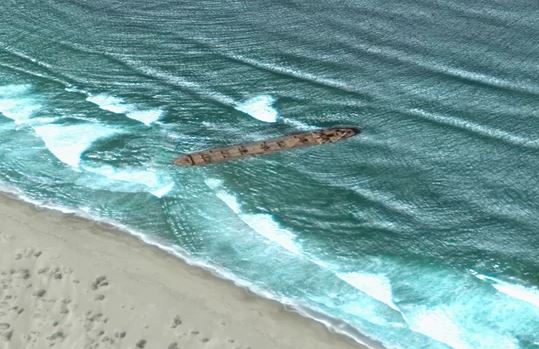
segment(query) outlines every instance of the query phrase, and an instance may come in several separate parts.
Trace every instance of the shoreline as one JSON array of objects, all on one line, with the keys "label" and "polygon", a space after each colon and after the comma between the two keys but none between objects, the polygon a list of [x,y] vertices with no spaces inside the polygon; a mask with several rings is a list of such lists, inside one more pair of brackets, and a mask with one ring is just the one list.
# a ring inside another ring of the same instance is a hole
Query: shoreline
[{"label": "shoreline", "polygon": [[[223,319],[222,323],[243,321],[243,325],[230,332],[237,337],[244,337],[243,342],[253,340],[252,335],[246,334],[246,326],[258,332],[250,347],[255,344],[259,348],[359,348],[382,348],[379,344],[363,336],[344,324],[337,326],[329,319],[325,319],[313,312],[279,302],[263,294],[256,293],[206,265],[197,265],[196,261],[189,261],[177,251],[144,238],[144,235],[128,231],[109,223],[82,217],[73,212],[68,213],[49,207],[45,208],[16,196],[13,192],[0,192],[0,252],[9,246],[9,230],[17,230],[16,244],[21,245],[29,235],[43,245],[51,245],[50,249],[56,250],[56,259],[67,261],[67,268],[73,271],[90,268],[96,275],[102,273],[93,280],[72,279],[71,287],[81,288],[85,285],[99,283],[98,278],[112,278],[121,279],[114,288],[120,291],[129,291],[128,296],[123,292],[123,297],[144,302],[145,298],[132,291],[141,280],[168,284],[168,291],[191,299],[196,298],[195,304],[186,304],[192,307],[205,304],[206,314],[197,314],[194,324],[205,329],[191,330],[198,333],[224,330],[221,325],[213,324],[208,328],[208,316],[215,315],[216,308]],[[138,278],[125,280],[116,269],[106,273],[108,265],[101,265],[101,269],[89,266],[94,261],[81,258],[84,254],[91,256],[96,254],[112,260],[108,263],[125,272],[132,266],[125,259],[141,264],[135,272]],[[140,339],[154,342],[159,341],[162,346],[178,344],[180,348],[194,339],[182,331],[183,336],[169,334],[168,345],[162,335],[151,339]],[[151,327],[168,327],[179,315],[170,314],[170,319],[164,320],[160,312],[155,318],[136,332],[147,330]],[[14,253],[12,246],[9,251],[1,252],[0,256],[12,254],[12,259],[1,257],[2,265],[8,265],[13,269],[21,258],[17,259],[21,252]],[[223,337],[230,336],[224,332],[212,338],[203,338],[199,344],[211,348],[208,343],[222,342],[219,348],[224,347]],[[117,309],[113,312],[118,321],[125,320],[129,312]],[[226,293],[227,305],[234,304],[234,310],[224,307],[213,298],[223,298]],[[156,298],[164,296],[158,286],[154,285],[150,293]],[[158,300],[154,306],[154,310],[169,310],[169,306]],[[87,340],[92,336],[79,330],[73,337]],[[182,286],[178,276],[182,276],[192,282],[188,287]],[[37,242],[22,249],[43,250]],[[27,217],[37,218],[36,222],[24,223]],[[167,278],[152,280],[155,273]],[[81,302],[88,309],[90,299]],[[113,257],[103,255],[107,250],[114,255]],[[241,339],[227,338],[238,344]],[[24,331],[13,326],[12,332]],[[83,241],[88,248],[78,248]],[[186,307],[185,302],[179,302],[178,307]],[[139,254],[146,258],[133,260]],[[117,343],[128,339],[116,338]],[[77,258],[71,259],[62,255],[70,255]],[[88,294],[88,289],[77,291]],[[53,283],[49,280],[47,284],[50,288]],[[116,302],[108,297],[108,303]],[[64,339],[61,343],[72,343]],[[107,336],[112,342],[116,339]],[[99,293],[98,298],[106,296]],[[207,284],[209,288],[200,288]],[[264,337],[267,343],[261,342]]]}]

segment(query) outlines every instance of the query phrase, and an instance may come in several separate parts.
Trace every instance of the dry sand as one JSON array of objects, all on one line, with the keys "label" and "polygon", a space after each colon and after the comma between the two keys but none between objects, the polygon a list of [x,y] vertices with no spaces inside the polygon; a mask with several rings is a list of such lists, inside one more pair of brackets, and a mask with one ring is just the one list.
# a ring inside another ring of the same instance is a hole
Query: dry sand
[{"label": "dry sand", "polygon": [[263,299],[214,276],[208,272],[188,265],[179,259],[111,227],[54,211],[40,209],[5,196],[0,196],[0,349],[64,348],[75,349],[103,348],[222,349],[273,349],[364,348],[348,338],[328,332],[323,325],[286,310],[276,302]]}]

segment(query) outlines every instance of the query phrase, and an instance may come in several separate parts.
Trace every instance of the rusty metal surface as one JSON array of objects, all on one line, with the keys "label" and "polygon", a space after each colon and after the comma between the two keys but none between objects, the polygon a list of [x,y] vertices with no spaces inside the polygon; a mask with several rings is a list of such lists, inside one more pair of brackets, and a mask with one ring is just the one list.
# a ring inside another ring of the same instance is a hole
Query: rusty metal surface
[{"label": "rusty metal surface", "polygon": [[334,127],[309,132],[294,134],[278,138],[249,143],[239,144],[214,148],[183,155],[176,159],[175,164],[181,166],[198,166],[219,163],[226,161],[239,159],[247,157],[268,154],[279,151],[287,150],[302,147],[318,145],[328,143],[333,143],[353,136],[360,133],[359,128],[349,127]]}]

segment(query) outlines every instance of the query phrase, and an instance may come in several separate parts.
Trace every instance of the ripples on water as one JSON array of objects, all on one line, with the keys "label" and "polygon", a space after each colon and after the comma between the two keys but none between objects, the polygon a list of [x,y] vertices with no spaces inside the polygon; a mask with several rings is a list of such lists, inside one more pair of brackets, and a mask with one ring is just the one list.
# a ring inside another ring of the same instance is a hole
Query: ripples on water
[{"label": "ripples on water", "polygon": [[[121,224],[222,273],[249,288],[326,317],[343,320],[352,328],[389,348],[539,348],[538,206],[539,86],[538,3],[531,1],[465,2],[290,1],[228,2],[104,1],[31,1],[4,2],[0,6],[0,182],[36,203],[68,209]],[[361,136],[342,143],[203,168],[176,168],[171,164],[177,154],[211,146],[277,136],[290,132],[334,125],[359,125],[365,129]]]}]

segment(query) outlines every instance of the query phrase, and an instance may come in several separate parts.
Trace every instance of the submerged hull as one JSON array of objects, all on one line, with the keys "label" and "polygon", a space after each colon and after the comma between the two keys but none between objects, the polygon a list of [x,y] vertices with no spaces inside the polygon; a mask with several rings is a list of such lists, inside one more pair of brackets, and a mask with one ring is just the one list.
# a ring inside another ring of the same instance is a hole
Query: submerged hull
[{"label": "submerged hull", "polygon": [[360,133],[360,129],[351,127],[334,127],[303,133],[299,133],[278,138],[249,143],[239,144],[205,150],[183,155],[176,159],[175,164],[181,166],[198,166],[224,162],[243,158],[253,156],[268,154],[280,151],[309,146],[319,145],[327,143],[333,143],[353,136]]}]

